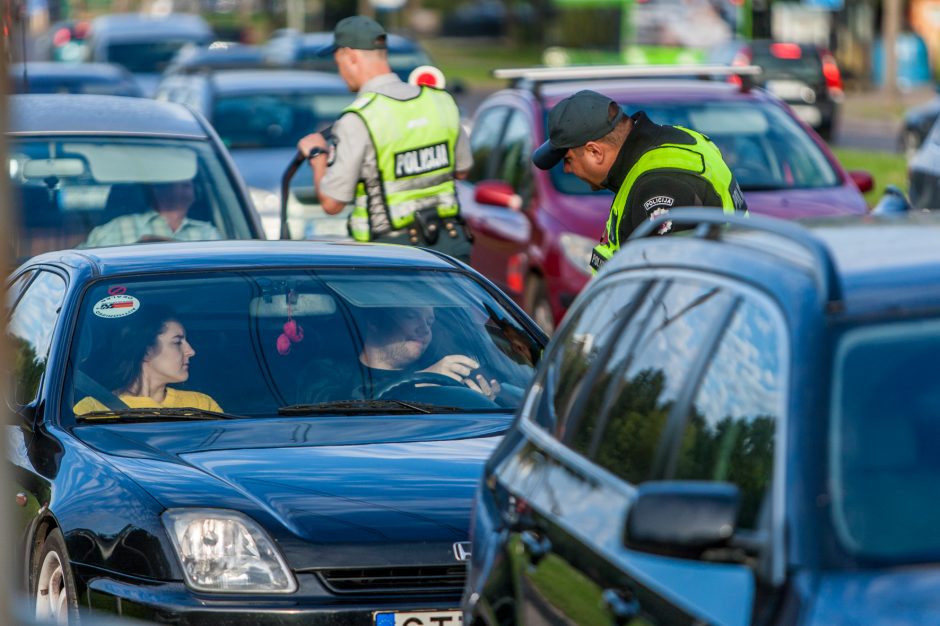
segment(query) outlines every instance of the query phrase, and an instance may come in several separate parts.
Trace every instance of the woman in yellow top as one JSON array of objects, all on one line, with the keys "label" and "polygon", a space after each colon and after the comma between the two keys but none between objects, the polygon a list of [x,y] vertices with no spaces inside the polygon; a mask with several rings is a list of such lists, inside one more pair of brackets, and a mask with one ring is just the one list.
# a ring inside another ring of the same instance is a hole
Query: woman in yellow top
[{"label": "woman in yellow top", "polygon": [[[186,338],[185,329],[170,309],[157,305],[147,311],[143,302],[138,311],[122,320],[126,322],[113,338],[113,345],[119,352],[113,380],[118,384],[112,393],[130,408],[193,408],[223,412],[216,401],[208,395],[193,391],[180,390],[169,387],[169,383],[180,383],[189,379],[189,362],[196,352]],[[108,407],[99,400],[87,395],[72,408],[79,415],[96,411],[107,411]]]}]

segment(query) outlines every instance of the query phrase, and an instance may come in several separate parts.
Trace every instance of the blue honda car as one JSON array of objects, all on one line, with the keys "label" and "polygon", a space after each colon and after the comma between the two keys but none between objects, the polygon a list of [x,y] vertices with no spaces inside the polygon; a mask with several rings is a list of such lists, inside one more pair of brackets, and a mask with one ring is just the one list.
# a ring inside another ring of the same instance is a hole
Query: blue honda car
[{"label": "blue honda car", "polygon": [[40,254],[14,272],[8,283],[8,338],[12,351],[13,392],[8,401],[17,416],[7,435],[20,514],[18,536],[22,581],[41,620],[75,624],[88,609],[177,624],[338,624],[378,626],[457,622],[466,569],[470,504],[484,462],[512,421],[546,340],[538,328],[484,278],[450,258],[416,248],[382,245],[231,241],[146,244]]},{"label": "blue honda car", "polygon": [[[887,220],[851,218],[803,226],[758,216],[731,220],[711,210],[676,210],[640,229],[579,296],[541,362],[516,423],[488,461],[474,507],[471,569],[464,597],[464,624],[813,624],[934,624],[940,622],[940,456],[940,396],[935,367],[940,346],[940,222],[928,216]],[[648,237],[667,220],[692,228],[692,236]]]}]

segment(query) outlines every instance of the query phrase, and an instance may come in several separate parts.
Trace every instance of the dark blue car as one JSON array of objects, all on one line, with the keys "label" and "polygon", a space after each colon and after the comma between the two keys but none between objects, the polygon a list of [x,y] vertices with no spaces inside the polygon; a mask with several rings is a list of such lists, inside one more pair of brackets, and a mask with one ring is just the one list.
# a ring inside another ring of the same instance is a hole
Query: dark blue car
[{"label": "dark blue car", "polygon": [[8,401],[19,418],[8,429],[8,448],[20,510],[18,534],[23,579],[39,618],[72,624],[86,608],[176,624],[349,624],[456,623],[465,576],[470,505],[485,460],[510,424],[546,339],[527,317],[478,274],[448,258],[411,247],[279,242],[146,243],[141,245],[41,254],[14,272],[8,284],[14,392]]},{"label": "dark blue car", "polygon": [[716,212],[675,210],[668,216],[675,224],[696,227],[688,236],[650,237],[666,218],[651,222],[609,262],[576,301],[541,362],[516,422],[488,461],[474,507],[471,569],[464,597],[464,624],[923,624],[940,622],[940,577],[938,573],[940,399],[935,370],[940,343],[940,222],[920,218],[885,221],[850,218],[805,227],[757,216],[729,221]]}]

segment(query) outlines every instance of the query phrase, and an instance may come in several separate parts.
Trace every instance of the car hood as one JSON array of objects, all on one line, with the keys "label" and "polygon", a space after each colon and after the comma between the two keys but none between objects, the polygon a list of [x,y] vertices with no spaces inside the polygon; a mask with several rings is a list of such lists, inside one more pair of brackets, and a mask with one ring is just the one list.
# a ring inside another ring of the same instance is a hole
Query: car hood
[{"label": "car hood", "polygon": [[745,191],[744,194],[750,213],[787,219],[865,214],[869,209],[862,195],[851,182],[842,186],[816,189],[794,189],[783,191]]},{"label": "car hood", "polygon": [[[286,148],[237,148],[229,150],[238,170],[242,176],[247,186],[264,190],[279,194],[281,179],[297,151],[293,146]],[[293,181],[299,181],[308,186],[312,185],[312,175],[308,167],[302,166],[295,175]]]},{"label": "car hood", "polygon": [[510,423],[511,417],[409,416],[392,418],[330,417],[254,420],[86,426],[75,430],[83,441],[109,456],[109,460],[167,508],[188,507],[234,509],[243,512],[270,529],[294,568],[415,563],[453,562],[452,543],[467,540],[471,501],[485,461]]},{"label": "car hood", "polygon": [[940,619],[940,568],[927,566],[900,570],[821,575],[818,580],[808,624],[833,626],[865,623],[869,626],[937,623]]},{"label": "car hood", "polygon": [[553,191],[549,202],[544,202],[545,210],[551,214],[567,231],[594,239],[598,238],[607,220],[614,197],[613,193],[603,192],[597,192],[589,194],[577,195],[563,194]]}]

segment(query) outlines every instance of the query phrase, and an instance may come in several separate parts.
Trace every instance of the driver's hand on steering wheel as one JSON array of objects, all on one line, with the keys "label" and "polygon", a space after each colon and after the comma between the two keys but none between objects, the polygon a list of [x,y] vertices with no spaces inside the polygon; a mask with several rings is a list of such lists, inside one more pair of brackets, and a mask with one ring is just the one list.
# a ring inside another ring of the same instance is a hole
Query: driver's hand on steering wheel
[{"label": "driver's hand on steering wheel", "polygon": [[485,377],[479,374],[472,378],[470,373],[479,368],[479,362],[465,355],[455,354],[445,357],[429,367],[419,371],[441,374],[460,382],[469,388],[491,399],[495,398],[501,389],[500,383],[494,379],[487,381]]}]

